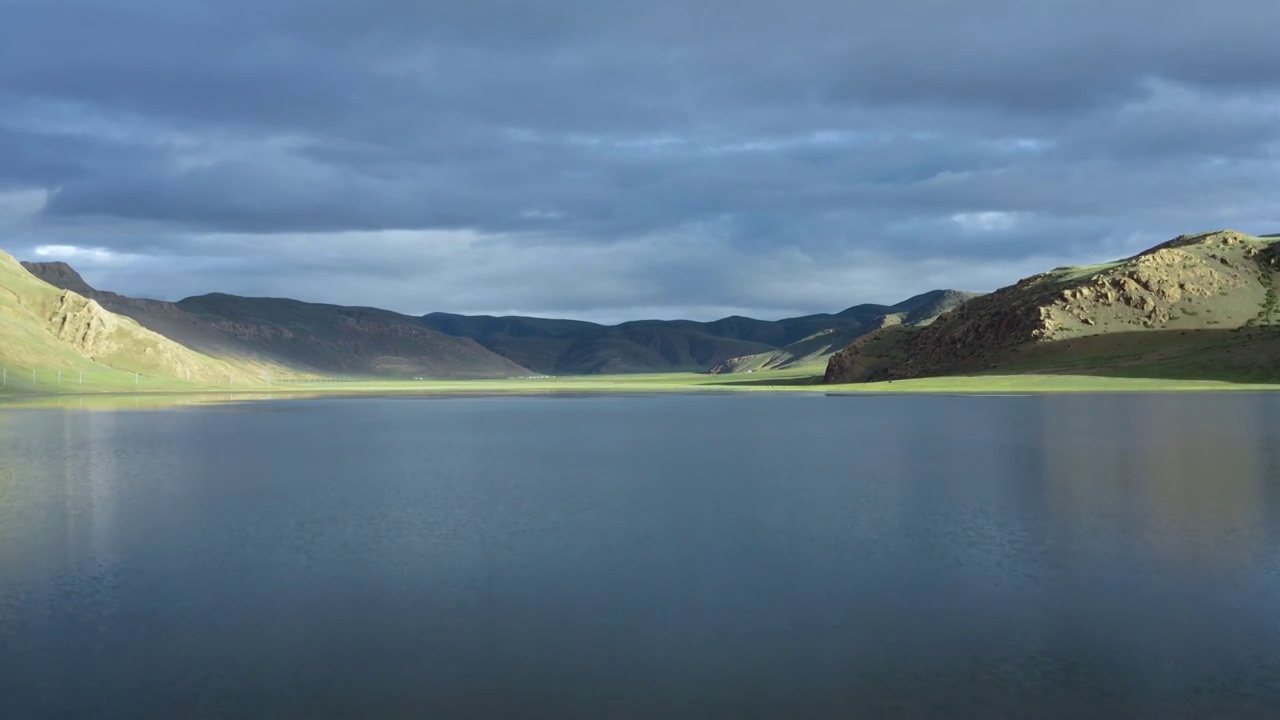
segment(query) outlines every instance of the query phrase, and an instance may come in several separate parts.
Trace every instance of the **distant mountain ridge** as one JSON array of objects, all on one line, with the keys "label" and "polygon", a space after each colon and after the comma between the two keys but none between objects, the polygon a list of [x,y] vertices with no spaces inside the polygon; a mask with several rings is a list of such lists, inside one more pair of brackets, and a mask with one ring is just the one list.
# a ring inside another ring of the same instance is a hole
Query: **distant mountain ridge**
[{"label": "distant mountain ridge", "polygon": [[819,314],[769,321],[735,315],[711,322],[642,320],[608,326],[579,321],[513,317],[469,316],[435,312],[424,317],[423,322],[437,330],[471,338],[493,351],[541,373],[554,374],[691,371],[736,372],[741,359],[772,355],[812,337],[830,337],[831,341],[818,355],[834,353],[892,316],[900,317],[896,321],[919,322],[976,295],[952,290],[934,290],[893,305],[860,304],[834,314]]},{"label": "distant mountain ridge", "polygon": [[170,302],[132,298],[92,288],[69,264],[55,263],[25,263],[28,270],[51,284],[80,293],[189,348],[263,372],[329,375],[465,377],[504,377],[534,374],[585,374],[708,371],[736,358],[771,354],[814,336],[827,336],[841,344],[823,349],[830,353],[886,322],[916,322],[936,308],[973,295],[938,289],[893,305],[863,304],[832,314],[818,314],[772,321],[736,316],[710,322],[641,320],[609,326],[579,320],[480,316],[434,313],[418,318],[374,308],[347,307],[273,298],[248,298],[217,293]]}]

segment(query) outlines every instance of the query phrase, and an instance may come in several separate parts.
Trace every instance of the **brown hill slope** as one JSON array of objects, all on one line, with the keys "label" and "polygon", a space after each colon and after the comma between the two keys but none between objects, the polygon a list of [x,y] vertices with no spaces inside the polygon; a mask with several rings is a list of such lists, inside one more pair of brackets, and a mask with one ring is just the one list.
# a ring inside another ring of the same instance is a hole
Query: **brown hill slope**
[{"label": "brown hill slope", "polygon": [[857,382],[929,376],[1005,372],[1073,372],[1170,377],[1270,378],[1275,371],[1269,348],[1280,343],[1275,285],[1279,248],[1275,240],[1226,231],[1181,236],[1131,258],[1098,266],[1056,269],[964,304],[923,329],[887,328],[862,339],[831,358],[826,375],[827,382]]},{"label": "brown hill slope", "polygon": [[77,271],[64,262],[33,263],[24,261],[23,266],[34,275],[55,286],[76,292],[94,300],[112,312],[129,317],[148,329],[192,349],[224,360],[247,369],[259,376],[269,372],[278,377],[292,375],[300,370],[266,354],[257,352],[211,324],[182,310],[175,303],[123,296],[116,293],[98,290],[89,285]]},{"label": "brown hill slope", "polygon": [[249,298],[220,294],[212,294],[181,300],[176,306],[261,357],[268,357],[291,366],[322,372],[360,375],[454,377],[510,377],[530,374],[529,370],[485,348],[470,339],[451,336],[426,328],[415,318],[380,309],[328,305],[273,298]]},{"label": "brown hill slope", "polygon": [[91,288],[75,270],[63,263],[24,263],[28,270],[60,288],[78,288],[107,308],[185,346],[260,373],[268,370],[276,374],[380,376],[499,377],[528,374],[526,369],[468,339],[450,336],[424,327],[417,319],[382,310],[322,305],[270,298],[247,298],[218,294],[190,298],[176,303],[127,297]]}]

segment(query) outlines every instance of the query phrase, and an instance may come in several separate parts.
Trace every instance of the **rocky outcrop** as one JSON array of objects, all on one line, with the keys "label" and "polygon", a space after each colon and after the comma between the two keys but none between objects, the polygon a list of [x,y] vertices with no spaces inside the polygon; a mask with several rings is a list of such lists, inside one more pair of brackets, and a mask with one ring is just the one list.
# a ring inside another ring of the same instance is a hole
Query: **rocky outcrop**
[{"label": "rocky outcrop", "polygon": [[48,318],[50,331],[60,340],[74,348],[81,355],[88,358],[114,353],[120,349],[116,336],[119,330],[119,317],[108,312],[97,303],[69,291],[64,291],[59,294],[57,302]]},{"label": "rocky outcrop", "polygon": [[1228,230],[1179,237],[1124,261],[1086,268],[1064,268],[1027,278],[1014,285],[965,303],[917,332],[896,336],[893,348],[878,346],[879,357],[869,357],[867,344],[855,344],[833,357],[827,372],[828,382],[856,382],[939,375],[990,372],[1008,365],[1029,347],[1059,341],[1127,331],[1240,327],[1264,319],[1269,322],[1268,296],[1274,306],[1271,274],[1280,264],[1280,253],[1272,241]]},{"label": "rocky outcrop", "polygon": [[213,383],[238,378],[243,382],[252,379],[249,375],[231,366],[201,355],[139,325],[131,319],[109,312],[96,301],[64,289],[56,297],[47,318],[49,332],[80,356],[111,367],[124,368],[184,380]]},{"label": "rocky outcrop", "polygon": [[1060,327],[1069,327],[1068,319],[1073,319],[1086,326],[1097,327],[1099,311],[1119,307],[1132,311],[1131,320],[1149,327],[1164,327],[1170,320],[1173,309],[1186,300],[1210,299],[1242,290],[1257,281],[1258,268],[1251,255],[1245,253],[1233,258],[1219,252],[1199,253],[1176,247],[1163,247],[1138,257],[1114,271],[1101,273],[1086,284],[1064,289],[1060,300],[1050,305],[1050,313]]}]

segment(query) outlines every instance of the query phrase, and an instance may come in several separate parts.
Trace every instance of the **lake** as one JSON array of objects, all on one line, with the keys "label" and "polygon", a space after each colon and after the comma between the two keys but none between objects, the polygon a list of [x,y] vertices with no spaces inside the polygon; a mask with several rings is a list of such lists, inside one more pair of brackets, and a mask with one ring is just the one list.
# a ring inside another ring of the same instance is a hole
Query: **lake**
[{"label": "lake", "polygon": [[1280,716],[1280,394],[991,397],[745,395],[713,396],[293,400],[160,411],[0,410],[0,718],[780,718],[1275,718]]}]

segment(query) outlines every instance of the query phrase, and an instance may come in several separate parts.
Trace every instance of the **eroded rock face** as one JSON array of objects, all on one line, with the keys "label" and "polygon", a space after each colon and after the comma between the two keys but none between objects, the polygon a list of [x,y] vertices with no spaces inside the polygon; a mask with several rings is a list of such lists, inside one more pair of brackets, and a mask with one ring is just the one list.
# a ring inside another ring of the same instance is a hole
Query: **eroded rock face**
[{"label": "eroded rock face", "polygon": [[1113,270],[1100,273],[1084,284],[1065,288],[1057,299],[1046,307],[1047,333],[1040,339],[1052,339],[1065,335],[1085,335],[1096,332],[1100,315],[1121,322],[1137,323],[1149,328],[1166,327],[1179,305],[1235,293],[1257,282],[1258,271],[1252,262],[1232,263],[1230,259],[1217,253],[1200,254],[1177,248],[1163,248],[1137,257]]},{"label": "eroded rock face", "polygon": [[1217,327],[1239,327],[1256,316],[1270,286],[1270,271],[1280,268],[1280,245],[1229,230],[1206,234],[1182,236],[1122,262],[1093,269],[1063,269],[1030,277],[992,294],[969,301],[918,332],[901,337],[890,358],[868,358],[869,346],[855,344],[833,358],[828,370],[828,382],[850,382],[988,371],[1030,345],[1108,333],[1150,329],[1184,329],[1206,322]]},{"label": "eroded rock face", "polygon": [[48,316],[48,329],[57,338],[83,357],[116,367],[121,361],[137,369],[153,372],[177,379],[204,381],[221,380],[241,374],[234,370],[200,357],[188,349],[140,326],[136,322],[107,310],[96,301],[64,289],[58,296]]},{"label": "eroded rock face", "polygon": [[50,329],[58,339],[72,346],[80,354],[86,357],[104,356],[116,352],[120,345],[113,336],[118,328],[119,318],[103,309],[98,303],[68,291],[62,291],[49,319]]}]

